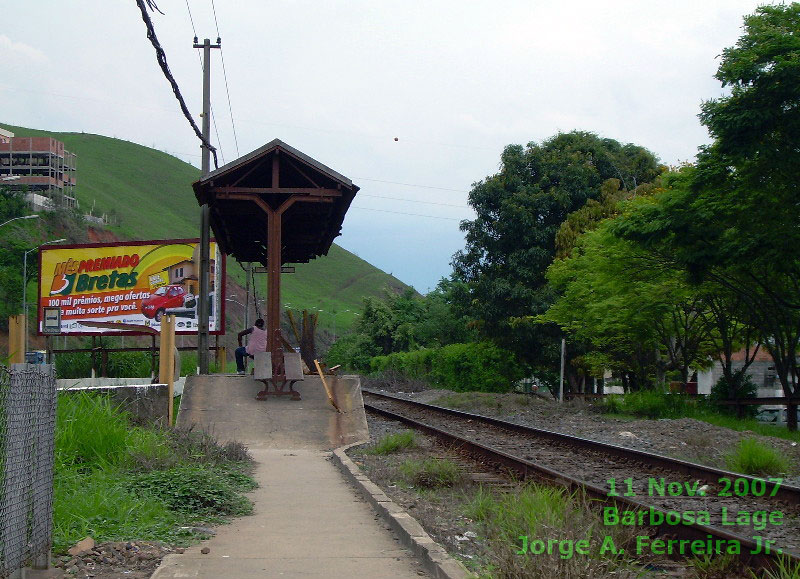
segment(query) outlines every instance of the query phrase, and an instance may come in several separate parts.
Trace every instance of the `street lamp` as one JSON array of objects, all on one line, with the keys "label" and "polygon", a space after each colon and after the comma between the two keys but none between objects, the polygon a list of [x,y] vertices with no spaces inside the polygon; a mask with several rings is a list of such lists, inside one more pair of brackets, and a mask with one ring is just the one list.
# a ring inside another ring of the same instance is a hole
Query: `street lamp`
[{"label": "street lamp", "polygon": [[[39,249],[40,245],[59,243],[67,240],[64,238],[46,242],[28,250],[24,253],[23,266],[23,308],[22,306],[25,321],[24,344],[24,355],[27,355],[27,342],[28,334],[27,323],[28,319],[27,300],[27,255],[31,252]],[[38,215],[33,215],[34,217],[38,217]],[[32,216],[26,216],[29,218]]]},{"label": "street lamp", "polygon": [[32,219],[37,218],[40,216],[37,214],[30,214],[32,215],[21,216],[10,219],[2,223],[0,223],[0,227],[14,221],[22,219]]}]

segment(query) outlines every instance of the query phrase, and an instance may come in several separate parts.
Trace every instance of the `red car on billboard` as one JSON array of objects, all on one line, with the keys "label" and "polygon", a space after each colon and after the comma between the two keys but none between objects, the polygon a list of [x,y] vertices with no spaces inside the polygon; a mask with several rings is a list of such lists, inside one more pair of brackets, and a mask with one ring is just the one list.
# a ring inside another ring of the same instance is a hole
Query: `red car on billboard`
[{"label": "red car on billboard", "polygon": [[148,318],[155,319],[156,322],[160,322],[165,310],[175,308],[183,308],[185,299],[192,296],[186,292],[182,285],[167,285],[159,288],[141,303],[141,312]]}]

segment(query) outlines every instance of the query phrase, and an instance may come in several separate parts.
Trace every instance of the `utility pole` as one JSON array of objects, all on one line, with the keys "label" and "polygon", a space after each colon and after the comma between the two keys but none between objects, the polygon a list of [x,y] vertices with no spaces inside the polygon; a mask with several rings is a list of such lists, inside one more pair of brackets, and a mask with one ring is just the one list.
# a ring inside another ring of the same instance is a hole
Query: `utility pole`
[{"label": "utility pole", "polygon": [[[198,374],[209,374],[208,348],[209,326],[209,279],[210,257],[210,208],[208,204],[204,204],[201,208],[200,258],[198,315]],[[202,132],[204,140],[202,147],[202,177],[210,173],[210,151],[205,144],[210,142],[210,53],[212,48],[220,48],[221,40],[217,37],[217,44],[212,45],[208,38],[204,39],[203,44],[199,44],[195,36],[193,48],[203,48],[203,99]]]}]

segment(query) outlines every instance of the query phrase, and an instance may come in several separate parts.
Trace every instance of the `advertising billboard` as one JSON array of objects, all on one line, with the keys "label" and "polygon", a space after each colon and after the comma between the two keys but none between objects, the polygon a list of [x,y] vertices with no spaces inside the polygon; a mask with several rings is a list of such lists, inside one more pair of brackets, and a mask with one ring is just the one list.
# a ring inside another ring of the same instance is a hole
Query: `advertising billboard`
[{"label": "advertising billboard", "polygon": [[[60,335],[115,334],[114,324],[136,325],[159,330],[162,316],[167,314],[176,316],[176,332],[182,334],[197,334],[198,323],[200,251],[199,240],[159,240],[151,241],[63,246],[44,246],[40,249],[39,268],[38,333],[45,334],[43,311],[60,307]],[[224,333],[224,305],[225,263],[215,242],[210,244],[209,307],[209,331],[215,334]],[[47,334],[55,333],[52,328],[47,328]]]}]

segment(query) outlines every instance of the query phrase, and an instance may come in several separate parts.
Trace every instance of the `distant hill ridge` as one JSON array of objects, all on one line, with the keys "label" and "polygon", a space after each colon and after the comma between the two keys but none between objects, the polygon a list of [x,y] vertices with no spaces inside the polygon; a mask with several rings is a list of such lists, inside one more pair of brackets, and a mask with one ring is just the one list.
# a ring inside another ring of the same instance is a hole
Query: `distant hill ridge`
[{"label": "distant hill ridge", "polygon": [[[123,140],[94,134],[46,131],[14,126],[0,122],[0,127],[13,132],[18,136],[50,136],[63,142],[68,150],[77,154],[76,196],[83,211],[98,215],[107,214],[118,220],[119,224],[108,228],[116,237],[127,240],[199,237],[199,208],[190,184],[200,176],[197,168],[167,153]],[[396,292],[408,286],[402,282],[335,244],[327,256],[316,259],[307,264],[296,264],[296,274],[285,274],[282,280],[282,301],[293,309],[304,308],[322,310],[319,320],[321,327],[340,333],[351,325],[364,297],[381,295],[386,287]],[[228,260],[228,274],[238,285],[244,285],[245,277],[242,269],[234,260]],[[265,299],[265,280],[263,275],[257,275],[259,299]],[[244,292],[231,300],[244,301]],[[235,303],[228,303],[228,309],[236,307]]]}]

